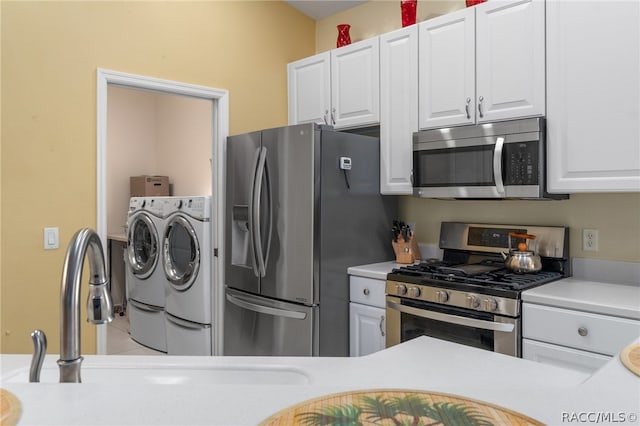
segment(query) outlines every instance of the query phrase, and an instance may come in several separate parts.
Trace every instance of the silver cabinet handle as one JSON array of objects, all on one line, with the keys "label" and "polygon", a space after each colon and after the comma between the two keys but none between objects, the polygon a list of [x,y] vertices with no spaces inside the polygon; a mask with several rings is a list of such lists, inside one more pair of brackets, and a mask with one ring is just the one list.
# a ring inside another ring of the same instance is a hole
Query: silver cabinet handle
[{"label": "silver cabinet handle", "polygon": [[513,332],[515,327],[514,324],[493,322],[464,317],[425,310],[403,305],[398,303],[387,300],[386,304],[387,307],[401,312],[420,317],[430,319],[486,330],[506,332]]},{"label": "silver cabinet handle", "polygon": [[334,106],[332,109],[331,116],[331,124],[334,125],[336,124],[335,118],[335,114],[336,110]]},{"label": "silver cabinet handle", "polygon": [[367,288],[366,287],[363,291],[364,295],[368,295],[370,294],[370,290]]},{"label": "silver cabinet handle", "polygon": [[484,117],[482,109],[482,104],[484,99],[483,96],[480,96],[479,99],[478,107],[480,119]]},{"label": "silver cabinet handle", "polygon": [[467,96],[465,108],[467,119],[469,119],[471,118],[470,114],[470,110],[469,105],[470,107],[471,98]]},{"label": "silver cabinet handle", "polygon": [[496,191],[501,195],[505,195],[504,185],[502,175],[502,156],[504,141],[504,137],[497,137],[496,141],[493,160],[493,168]]},{"label": "silver cabinet handle", "polygon": [[227,293],[226,297],[229,302],[239,307],[253,311],[259,313],[275,316],[303,320],[307,317],[307,313],[296,311],[292,311],[265,306],[250,302],[244,300],[232,295],[228,294]]},{"label": "silver cabinet handle", "polygon": [[384,325],[385,317],[383,314],[380,318],[379,328],[380,330],[381,336],[385,337]]},{"label": "silver cabinet handle", "polygon": [[580,327],[578,330],[578,334],[583,337],[587,336],[588,334],[588,329],[585,327]]}]

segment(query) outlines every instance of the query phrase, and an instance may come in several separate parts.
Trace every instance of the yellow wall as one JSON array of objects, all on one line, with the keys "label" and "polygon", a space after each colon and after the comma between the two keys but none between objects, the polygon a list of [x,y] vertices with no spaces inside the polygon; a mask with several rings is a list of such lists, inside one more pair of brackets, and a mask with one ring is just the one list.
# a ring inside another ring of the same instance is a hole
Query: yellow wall
[{"label": "yellow wall", "polygon": [[[561,225],[570,226],[570,249],[573,257],[595,258],[599,259],[640,262],[640,193],[626,194],[577,194],[565,201],[479,201],[463,200],[451,201],[420,199],[408,196],[400,196],[400,216],[404,221],[416,223],[416,232],[418,240],[423,243],[438,244],[440,222],[450,220],[475,221],[487,223]],[[362,5],[318,21],[316,28],[316,51],[321,52],[335,48],[337,35],[336,24],[341,23],[350,24],[352,42],[358,41],[400,28],[401,24],[399,1],[374,0]],[[465,7],[465,2],[461,0],[419,0],[417,8],[417,22]],[[599,252],[583,252],[581,238],[583,228],[594,228],[599,230]]]},{"label": "yellow wall", "polygon": [[[59,353],[58,321],[60,276],[66,247],[74,232],[84,226],[96,227],[96,69],[101,68],[196,84],[228,90],[230,102],[230,133],[236,133],[287,124],[286,63],[315,53],[315,25],[313,21],[282,2],[254,1],[166,2],[25,2],[1,1],[1,10],[2,153],[1,162],[1,293],[0,353],[28,353],[32,351],[29,333],[33,328],[42,328],[48,336],[50,353]],[[60,227],[60,250],[43,251],[43,229],[46,225]],[[91,325],[83,329],[83,353],[95,353],[95,332]]]}]

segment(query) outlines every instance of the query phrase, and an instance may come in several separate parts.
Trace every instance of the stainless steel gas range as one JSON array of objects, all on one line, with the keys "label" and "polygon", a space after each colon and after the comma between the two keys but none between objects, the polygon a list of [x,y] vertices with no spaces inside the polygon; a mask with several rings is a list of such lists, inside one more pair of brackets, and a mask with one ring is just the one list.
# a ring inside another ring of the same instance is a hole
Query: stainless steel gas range
[{"label": "stainless steel gas range", "polygon": [[[454,222],[442,222],[439,247],[444,250],[442,260],[430,259],[421,263],[397,268],[387,275],[386,290],[386,343],[387,347],[424,335],[513,356],[521,357],[521,293],[525,290],[570,276],[569,228],[559,226],[542,226],[477,224]],[[535,272],[518,273],[506,268],[503,253],[509,255],[510,238],[513,250],[531,252],[541,260],[541,269]],[[519,236],[536,237],[528,242]]]}]

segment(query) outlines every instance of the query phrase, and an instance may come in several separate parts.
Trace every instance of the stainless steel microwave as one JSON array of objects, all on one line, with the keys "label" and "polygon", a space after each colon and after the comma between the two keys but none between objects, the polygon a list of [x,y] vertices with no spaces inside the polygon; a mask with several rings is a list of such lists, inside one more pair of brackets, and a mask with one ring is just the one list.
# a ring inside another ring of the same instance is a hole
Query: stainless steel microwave
[{"label": "stainless steel microwave", "polygon": [[427,130],[413,133],[413,195],[426,198],[461,198],[494,199],[514,198],[529,199],[568,199],[568,194],[547,194],[545,181],[546,171],[545,119],[539,117],[440,129]]}]

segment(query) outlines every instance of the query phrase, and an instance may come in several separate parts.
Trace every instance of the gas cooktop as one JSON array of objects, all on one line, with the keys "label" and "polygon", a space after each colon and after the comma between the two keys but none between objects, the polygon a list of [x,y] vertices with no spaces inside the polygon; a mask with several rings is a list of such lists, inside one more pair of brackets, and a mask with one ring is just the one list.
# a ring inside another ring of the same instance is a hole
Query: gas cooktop
[{"label": "gas cooktop", "polygon": [[445,262],[423,262],[423,263],[396,268],[387,276],[387,280],[422,285],[468,291],[472,291],[476,293],[513,298],[519,298],[519,294],[524,290],[563,278],[562,273],[555,271],[541,271],[533,273],[515,273],[505,268],[502,262],[488,262],[473,264],[452,265]]}]

